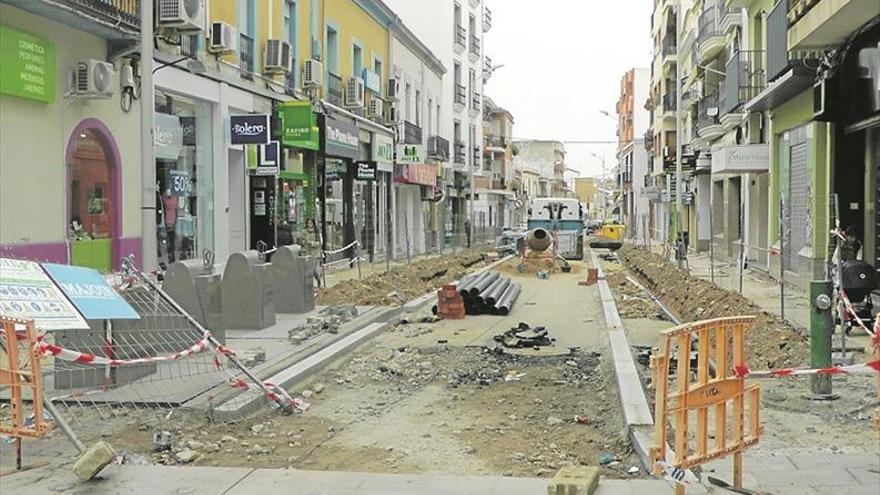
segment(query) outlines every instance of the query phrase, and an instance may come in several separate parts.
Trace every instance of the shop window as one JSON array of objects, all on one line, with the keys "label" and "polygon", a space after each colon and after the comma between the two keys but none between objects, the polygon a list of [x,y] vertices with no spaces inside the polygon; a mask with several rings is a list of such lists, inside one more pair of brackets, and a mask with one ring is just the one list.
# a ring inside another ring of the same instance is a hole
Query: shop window
[{"label": "shop window", "polygon": [[211,104],[160,92],[156,94],[155,143],[157,194],[157,224],[158,260],[167,264],[179,260],[200,258],[205,249],[213,249],[213,186]]}]

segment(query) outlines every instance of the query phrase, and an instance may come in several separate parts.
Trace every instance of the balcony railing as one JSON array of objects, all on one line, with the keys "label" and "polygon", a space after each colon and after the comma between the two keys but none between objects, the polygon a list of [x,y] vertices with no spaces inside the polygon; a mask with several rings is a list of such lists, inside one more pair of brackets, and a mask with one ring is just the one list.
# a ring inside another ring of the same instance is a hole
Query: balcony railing
[{"label": "balcony railing", "polygon": [[464,164],[466,160],[466,146],[464,142],[460,141],[456,141],[454,144],[454,162],[460,164]]},{"label": "balcony railing", "polygon": [[462,47],[466,46],[467,40],[467,36],[466,29],[462,26],[456,23],[454,30],[454,43]]},{"label": "balcony railing", "polygon": [[779,0],[773,8],[767,18],[767,81],[772,81],[782,74],[789,68],[788,45],[787,35],[789,24],[787,16],[788,8],[788,0]]},{"label": "balcony railing", "polygon": [[710,38],[716,36],[720,36],[723,34],[720,29],[719,25],[720,13],[720,6],[716,3],[706,3],[699,17],[698,26],[697,47]]},{"label": "balcony railing", "polygon": [[492,27],[492,13],[490,9],[486,7],[483,12],[482,25],[483,32],[488,32]]},{"label": "balcony railing", "polygon": [[719,98],[717,93],[711,93],[704,96],[697,104],[697,126],[699,130],[719,123]]},{"label": "balcony railing", "polygon": [[449,159],[450,144],[448,140],[440,136],[430,136],[428,139],[428,147],[427,152],[428,156],[435,158],[442,161],[445,161]]},{"label": "balcony railing", "polygon": [[484,55],[483,71],[484,75],[485,73],[487,78],[492,71],[492,61],[490,57]]},{"label": "balcony railing", "polygon": [[763,67],[763,51],[740,51],[734,53],[726,65],[726,76],[722,84],[721,93],[720,110],[722,116],[730,113],[739,112],[744,104],[759,94],[767,86],[766,73]]},{"label": "balcony railing", "polygon": [[470,52],[475,55],[479,55],[480,53],[481,43],[480,38],[476,35],[472,35],[471,38],[470,48]]},{"label": "balcony railing", "polygon": [[508,138],[505,136],[500,136],[492,134],[487,134],[484,136],[487,147],[506,148],[508,143]]},{"label": "balcony railing", "polygon": [[182,56],[193,58],[197,58],[198,54],[198,42],[199,34],[193,35],[180,35],[180,52]]},{"label": "balcony railing", "polygon": [[670,33],[666,33],[662,43],[662,56],[672,56],[676,55],[677,50],[676,37],[675,31]]},{"label": "balcony railing", "polygon": [[422,128],[414,123],[408,121],[404,121],[404,144],[422,144]]},{"label": "balcony railing", "polygon": [[459,83],[455,84],[454,103],[462,105],[466,105],[467,95],[467,90],[465,86]]},{"label": "balcony railing", "polygon": [[481,94],[474,92],[471,97],[471,109],[475,111],[479,111],[481,106],[482,101],[482,97]]},{"label": "balcony railing", "polygon": [[74,5],[74,8],[86,14],[112,23],[131,31],[136,31],[140,29],[140,4],[141,0],[67,0],[65,3]]},{"label": "balcony railing", "polygon": [[341,106],[343,102],[343,93],[342,78],[338,75],[331,73],[327,73],[327,82],[328,102],[337,106]]},{"label": "balcony railing", "polygon": [[247,35],[241,32],[239,42],[239,51],[240,69],[244,75],[249,76],[253,74],[255,70],[254,63],[255,65],[254,54],[254,39]]},{"label": "balcony railing", "polygon": [[472,151],[472,156],[473,164],[472,162],[473,167],[478,168],[481,162],[481,149],[479,146],[475,146]]}]

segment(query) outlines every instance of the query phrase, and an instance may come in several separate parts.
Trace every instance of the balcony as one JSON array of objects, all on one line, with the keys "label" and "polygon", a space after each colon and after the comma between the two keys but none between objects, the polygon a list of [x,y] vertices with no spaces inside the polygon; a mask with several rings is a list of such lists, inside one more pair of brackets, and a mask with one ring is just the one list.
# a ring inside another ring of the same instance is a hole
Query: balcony
[{"label": "balcony", "polygon": [[720,26],[720,16],[721,12],[720,3],[716,0],[712,2],[707,1],[699,18],[698,25],[698,32],[696,40],[697,52],[697,60],[700,65],[705,65],[712,61],[725,48],[726,38]]},{"label": "balcony", "polygon": [[662,101],[662,105],[664,117],[673,117],[676,110],[676,93],[674,92],[663,95]]},{"label": "balcony", "polygon": [[480,57],[481,41],[478,35],[472,35],[470,41],[470,46],[469,57],[473,63],[475,61]]},{"label": "balcony", "polygon": [[475,169],[479,168],[481,162],[482,156],[482,151],[479,146],[475,146],[472,151],[472,158],[473,162],[472,164]]},{"label": "balcony", "polygon": [[719,22],[722,33],[729,34],[733,28],[742,27],[742,12],[740,8],[736,7],[730,7],[723,3],[719,7],[720,20]]},{"label": "balcony", "polygon": [[342,78],[338,75],[331,73],[327,73],[327,98],[328,102],[339,107],[343,106],[343,91]]},{"label": "balcony", "polygon": [[474,92],[471,96],[471,103],[470,110],[472,114],[476,114],[480,111],[482,100],[481,94]]},{"label": "balcony", "polygon": [[423,144],[422,135],[422,128],[414,123],[408,121],[404,121],[404,144],[413,144],[418,145]]},{"label": "balcony", "polygon": [[469,0],[470,5],[474,8],[479,7],[480,3],[480,0]]},{"label": "balcony", "polygon": [[466,164],[466,146],[464,142],[456,140],[454,144],[454,162],[458,164]]},{"label": "balcony", "polygon": [[484,56],[483,70],[484,78],[488,78],[490,74],[491,76],[492,70],[492,60],[489,56]]},{"label": "balcony", "polygon": [[254,39],[245,34],[241,33],[239,37],[239,67],[243,77],[252,78],[255,70],[254,49]]},{"label": "balcony", "polygon": [[442,161],[446,161],[449,159],[450,145],[449,141],[440,136],[431,136],[428,138],[427,151],[427,155],[432,158]]},{"label": "balcony", "polygon": [[492,27],[492,12],[487,6],[484,10],[482,20],[482,29],[484,33],[490,31]]},{"label": "balcony", "polygon": [[740,114],[744,113],[743,108],[745,104],[760,93],[767,86],[766,73],[763,66],[763,51],[741,51],[734,52],[726,66],[726,77],[721,84],[720,101],[721,122],[727,130],[732,128]]},{"label": "balcony", "polygon": [[467,103],[467,90],[465,86],[459,83],[454,84],[454,102],[456,111],[461,111],[466,107]]},{"label": "balcony", "polygon": [[487,134],[483,136],[487,148],[495,148],[502,151],[507,148],[509,142],[509,138],[505,136],[501,136],[493,134]]},{"label": "balcony", "polygon": [[462,54],[467,47],[467,34],[465,28],[459,24],[455,24],[454,29],[454,49],[457,54]]},{"label": "balcony", "polygon": [[697,104],[697,131],[700,138],[708,140],[712,140],[721,136],[724,132],[723,128],[720,123],[719,114],[719,98],[717,93],[711,93],[704,96]]},{"label": "balcony", "polygon": [[133,42],[139,38],[141,22],[140,17],[140,0],[55,0],[51,1],[37,0],[2,0],[0,3],[9,4],[36,15],[50,19],[73,28],[91,33],[108,40],[125,40]]},{"label": "balcony", "polygon": [[792,50],[814,49],[837,44],[846,40],[848,36],[870,20],[880,14],[880,3],[876,0],[792,0],[787,15],[790,27],[787,33],[788,45]]}]

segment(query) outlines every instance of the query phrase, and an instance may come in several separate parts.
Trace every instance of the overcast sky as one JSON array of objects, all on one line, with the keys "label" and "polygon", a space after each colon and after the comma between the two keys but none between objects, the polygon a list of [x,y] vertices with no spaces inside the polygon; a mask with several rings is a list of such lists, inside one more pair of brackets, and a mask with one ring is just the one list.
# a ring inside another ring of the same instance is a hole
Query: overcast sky
[{"label": "overcast sky", "polygon": [[[652,45],[650,31],[652,0],[542,0],[484,0],[492,12],[493,27],[484,40],[485,52],[495,65],[502,64],[485,86],[485,94],[512,113],[515,119],[514,137],[582,141],[599,141],[616,140],[616,122],[599,112],[604,110],[614,115],[621,75],[632,67],[650,67]],[[580,170],[582,176],[599,176],[602,172],[601,162],[588,153],[605,154],[608,170],[615,164],[615,145],[566,144],[568,166]]]}]

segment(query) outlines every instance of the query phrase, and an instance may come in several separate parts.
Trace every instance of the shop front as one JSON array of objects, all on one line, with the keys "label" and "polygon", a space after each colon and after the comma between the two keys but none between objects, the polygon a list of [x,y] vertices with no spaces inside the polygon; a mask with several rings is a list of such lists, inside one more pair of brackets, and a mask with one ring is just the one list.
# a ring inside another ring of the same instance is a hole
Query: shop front
[{"label": "shop front", "polygon": [[[431,228],[432,222],[430,200],[434,198],[437,181],[438,166],[424,163],[396,163],[394,172],[396,217],[396,251],[408,257],[425,252],[427,235]],[[414,161],[420,160],[418,153],[420,145],[399,145],[397,153],[397,161],[410,159]],[[401,148],[416,148],[407,150]]]},{"label": "shop front", "polygon": [[[361,145],[360,132],[356,120],[340,114],[326,113],[319,115],[318,122],[321,129],[321,149],[317,160],[318,184],[318,195],[321,223],[320,227],[323,247],[325,251],[338,251],[354,242],[356,238],[354,189],[355,163],[361,157]],[[352,257],[355,249],[349,248],[329,256],[328,261]]]},{"label": "shop front", "polygon": [[376,169],[376,178],[372,185],[374,190],[374,195],[376,203],[376,213],[374,221],[376,235],[372,253],[374,257],[393,257],[393,249],[389,249],[393,244],[394,215],[393,200],[394,144],[392,136],[377,132],[373,134],[371,159]]},{"label": "shop front", "polygon": [[309,254],[317,254],[320,245],[316,219],[315,156],[320,147],[317,119],[310,101],[292,101],[279,104],[276,109],[281,128],[280,132],[281,146],[281,169],[278,176],[277,190],[278,196],[276,212],[277,242],[279,246],[298,244]]},{"label": "shop front", "polygon": [[166,265],[175,261],[198,258],[204,250],[212,250],[214,246],[214,182],[212,166],[212,103],[157,89],[155,98],[154,135],[154,147],[157,186],[156,209],[158,260]]}]

